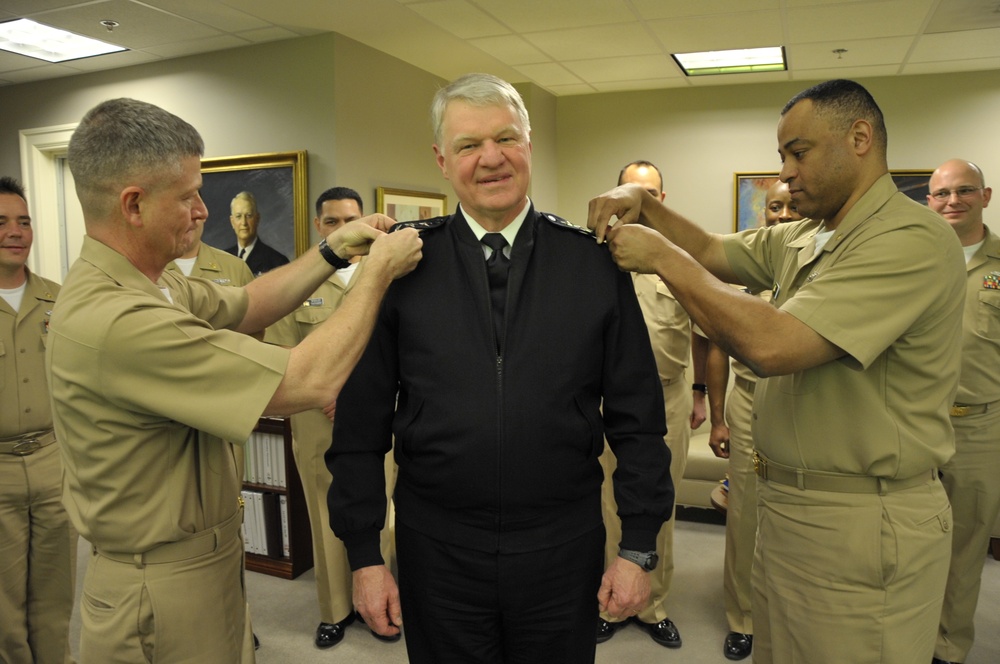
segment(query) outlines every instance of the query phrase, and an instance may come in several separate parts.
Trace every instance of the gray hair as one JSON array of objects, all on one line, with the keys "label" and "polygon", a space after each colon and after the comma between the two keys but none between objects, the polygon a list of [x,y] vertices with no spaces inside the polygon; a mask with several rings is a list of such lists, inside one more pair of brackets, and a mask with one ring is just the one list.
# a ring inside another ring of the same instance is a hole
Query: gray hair
[{"label": "gray hair", "polygon": [[73,134],[68,147],[68,162],[75,181],[78,196],[85,213],[102,218],[111,212],[122,189],[132,185],[154,188],[162,175],[179,173],[182,159],[190,157],[201,157],[204,153],[204,142],[196,129],[184,120],[152,104],[127,98],[103,101],[86,114]]},{"label": "gray hair", "polygon": [[232,205],[238,200],[244,200],[250,204],[255,214],[258,214],[258,208],[255,197],[250,191],[242,191],[234,196],[230,203],[231,213],[232,211]]},{"label": "gray hair", "polygon": [[530,134],[530,121],[521,96],[511,84],[493,75],[482,73],[473,73],[462,76],[437,92],[434,97],[431,109],[431,118],[434,131],[435,143],[440,145],[442,138],[442,127],[444,115],[448,103],[454,100],[460,100],[475,106],[509,106],[514,110],[526,134]]}]

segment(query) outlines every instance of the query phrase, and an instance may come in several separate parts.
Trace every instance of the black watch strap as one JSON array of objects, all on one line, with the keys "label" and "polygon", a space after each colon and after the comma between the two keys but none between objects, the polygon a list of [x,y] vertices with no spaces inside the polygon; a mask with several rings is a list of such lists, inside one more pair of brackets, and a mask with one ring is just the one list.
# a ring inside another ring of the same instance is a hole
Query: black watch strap
[{"label": "black watch strap", "polygon": [[323,238],[318,245],[320,255],[332,266],[337,270],[340,270],[350,266],[350,260],[345,258],[340,258],[329,246],[326,238]]},{"label": "black watch strap", "polygon": [[638,565],[646,571],[650,571],[656,568],[658,561],[658,556],[655,551],[642,552],[633,550],[619,549],[618,556],[622,558]]}]

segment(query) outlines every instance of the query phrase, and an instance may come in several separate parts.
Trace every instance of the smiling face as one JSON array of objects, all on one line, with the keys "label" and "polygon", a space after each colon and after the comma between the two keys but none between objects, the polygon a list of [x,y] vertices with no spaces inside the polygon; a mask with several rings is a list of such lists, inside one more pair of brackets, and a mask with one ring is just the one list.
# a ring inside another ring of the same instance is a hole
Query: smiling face
[{"label": "smiling face", "polygon": [[362,212],[356,201],[352,199],[330,199],[322,203],[320,216],[315,217],[313,222],[316,229],[322,237],[326,237],[347,223],[362,218]]},{"label": "smiling face", "polygon": [[257,236],[257,230],[260,218],[254,203],[246,198],[238,197],[231,202],[231,212],[230,221],[240,246],[245,247],[253,243]]},{"label": "smiling face", "polygon": [[780,180],[787,183],[792,201],[800,215],[816,220],[824,220],[830,228],[840,221],[846,204],[854,192],[858,179],[859,168],[852,149],[852,131],[845,132],[834,128],[829,118],[816,111],[812,100],[806,98],[794,106],[779,120],[778,131],[779,154],[782,160]]},{"label": "smiling face", "polygon": [[[927,197],[929,207],[941,215],[955,230],[964,245],[974,244],[984,237],[983,219],[983,209],[988,206],[991,196],[991,188],[985,187],[981,173],[968,162],[960,160],[951,160],[941,165],[932,175],[929,182],[930,193]],[[947,196],[939,200],[932,195],[946,192]]]},{"label": "smiling face", "polygon": [[792,202],[787,183],[783,183],[779,180],[769,188],[766,194],[766,205],[764,210],[765,226],[771,226],[775,224],[801,220],[802,218]]},{"label": "smiling face", "polygon": [[18,194],[0,194],[0,279],[11,280],[12,287],[17,287],[23,282],[24,268],[33,242],[33,232],[26,202]]},{"label": "smiling face", "polygon": [[526,131],[511,107],[494,105],[478,106],[457,99],[449,102],[443,115],[441,145],[433,145],[438,165],[446,179],[450,181],[464,210],[478,222],[491,231],[498,231],[508,225],[526,205],[531,169],[531,144]]}]

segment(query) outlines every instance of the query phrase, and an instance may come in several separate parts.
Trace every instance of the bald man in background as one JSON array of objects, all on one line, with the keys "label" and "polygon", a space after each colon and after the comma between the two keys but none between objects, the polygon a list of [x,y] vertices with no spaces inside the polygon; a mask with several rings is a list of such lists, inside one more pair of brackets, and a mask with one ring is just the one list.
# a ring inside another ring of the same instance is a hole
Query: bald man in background
[{"label": "bald man in background", "polygon": [[1000,238],[983,223],[983,210],[990,202],[991,192],[979,167],[965,160],[952,159],[939,166],[930,177],[928,205],[945,219],[956,232],[965,253],[967,273],[962,338],[962,359],[958,390],[951,412],[951,420],[955,433],[955,454],[939,471],[951,503],[954,523],[951,560],[933,664],[960,663],[965,661],[974,639],[974,619],[990,531],[1000,512],[1000,331]]}]

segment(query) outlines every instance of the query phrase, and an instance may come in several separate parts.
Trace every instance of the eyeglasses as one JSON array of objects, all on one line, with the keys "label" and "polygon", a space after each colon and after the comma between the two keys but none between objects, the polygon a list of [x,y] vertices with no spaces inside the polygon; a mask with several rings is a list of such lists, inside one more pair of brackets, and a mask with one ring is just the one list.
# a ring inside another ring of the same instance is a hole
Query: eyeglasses
[{"label": "eyeglasses", "polygon": [[972,197],[975,193],[984,189],[983,187],[974,187],[967,186],[952,190],[943,189],[933,192],[930,195],[935,199],[939,201],[947,201],[953,194],[962,199],[966,199]]}]

